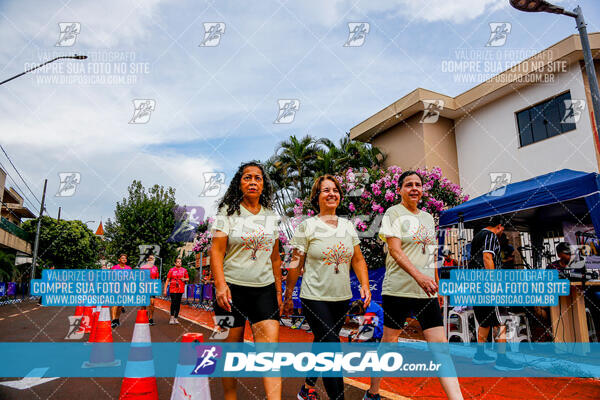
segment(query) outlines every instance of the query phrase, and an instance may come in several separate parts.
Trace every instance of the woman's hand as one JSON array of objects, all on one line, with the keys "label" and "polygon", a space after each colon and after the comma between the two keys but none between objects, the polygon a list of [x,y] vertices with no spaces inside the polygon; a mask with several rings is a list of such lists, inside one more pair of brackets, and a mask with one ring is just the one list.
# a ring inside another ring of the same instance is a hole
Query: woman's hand
[{"label": "woman's hand", "polygon": [[291,297],[284,299],[283,307],[283,311],[282,316],[284,315],[287,316],[291,316],[293,313],[293,301]]},{"label": "woman's hand", "polygon": [[221,283],[223,284],[215,285],[216,293],[217,304],[223,309],[231,313],[231,292],[229,286],[225,283]]},{"label": "woman's hand", "polygon": [[362,300],[363,300],[365,310],[368,307],[371,301],[371,293],[369,285],[368,284],[366,285],[361,286],[360,291],[360,295]]},{"label": "woman's hand", "polygon": [[438,286],[434,279],[424,274],[419,272],[417,276],[415,278],[416,281],[419,285],[425,292],[428,296],[434,296],[438,289]]}]

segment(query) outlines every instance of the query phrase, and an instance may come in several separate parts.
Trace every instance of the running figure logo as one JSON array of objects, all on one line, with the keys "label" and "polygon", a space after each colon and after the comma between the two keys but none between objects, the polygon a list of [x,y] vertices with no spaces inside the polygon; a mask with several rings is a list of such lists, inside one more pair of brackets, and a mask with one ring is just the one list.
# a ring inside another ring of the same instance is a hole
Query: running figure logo
[{"label": "running figure logo", "polygon": [[584,100],[580,99],[569,99],[565,100],[564,99],[565,113],[561,120],[561,124],[574,124],[578,122],[582,114],[585,109],[586,104]]},{"label": "running figure logo", "polygon": [[77,36],[80,32],[80,22],[63,22],[58,24],[60,32],[58,40],[55,46],[60,47],[69,47],[74,45],[76,41]]},{"label": "running figure logo", "polygon": [[489,196],[503,196],[506,190],[506,186],[511,182],[511,172],[490,172],[490,189]]},{"label": "running figure logo", "polygon": [[193,375],[210,375],[215,371],[216,367],[216,363],[217,359],[221,357],[222,353],[222,348],[219,346],[215,346],[199,345],[195,347],[198,357],[196,365],[194,369],[191,373]]},{"label": "running figure logo", "polygon": [[506,42],[508,34],[511,32],[512,25],[508,22],[491,22],[489,24],[491,33],[488,42],[486,43],[486,47],[496,47],[503,46]]},{"label": "running figure logo", "polygon": [[84,329],[80,329],[83,316],[69,316],[69,331],[64,339],[69,340],[77,340],[82,339],[85,333]]},{"label": "running figure logo", "polygon": [[155,109],[156,100],[150,99],[133,99],[134,107],[134,113],[132,118],[129,122],[129,124],[144,124],[149,122],[151,114]]},{"label": "running figure logo", "polygon": [[74,195],[76,191],[77,187],[80,183],[80,172],[62,172],[64,173],[59,173],[60,185],[56,194],[55,197],[69,197]]},{"label": "running figure logo", "polygon": [[348,23],[349,35],[347,40],[343,46],[346,47],[359,47],[363,45],[365,41],[366,37],[370,30],[370,24],[366,22],[360,22],[358,23]]},{"label": "running figure logo", "polygon": [[203,41],[199,44],[199,47],[215,47],[219,45],[222,36],[225,32],[226,23],[221,22],[211,23],[203,23],[205,31]]},{"label": "running figure logo", "polygon": [[424,108],[423,114],[420,123],[435,123],[438,121],[440,113],[444,106],[444,100],[440,99],[436,99],[434,100],[422,100]]},{"label": "running figure logo", "polygon": [[300,102],[298,99],[278,99],[279,110],[278,115],[273,124],[288,124],[294,121],[295,115],[299,108]]},{"label": "running figure logo", "polygon": [[213,316],[214,321],[216,328],[211,332],[210,339],[220,340],[224,340],[228,337],[229,331],[233,326],[235,317],[231,315],[221,315],[217,316]]},{"label": "running figure logo", "polygon": [[211,197],[218,196],[220,192],[221,188],[225,183],[225,172],[204,172],[203,174],[205,183],[199,197]]}]

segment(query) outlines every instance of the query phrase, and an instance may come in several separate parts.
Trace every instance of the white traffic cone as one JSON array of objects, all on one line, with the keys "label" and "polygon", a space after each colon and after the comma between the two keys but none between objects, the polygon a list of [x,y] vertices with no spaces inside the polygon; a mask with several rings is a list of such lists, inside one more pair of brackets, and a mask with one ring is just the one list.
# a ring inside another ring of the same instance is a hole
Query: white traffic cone
[{"label": "white traffic cone", "polygon": [[137,314],[129,357],[125,370],[125,375],[122,384],[119,400],[137,399],[152,400],[158,400],[158,392],[152,353],[150,331],[147,310],[139,310]]},{"label": "white traffic cone", "polygon": [[[189,373],[195,365],[197,360],[196,352],[191,351],[191,345],[182,345],[179,361],[177,367],[177,371],[173,386],[172,394],[170,400],[211,400],[211,395],[208,377],[189,377]],[[185,333],[182,338],[182,343],[203,342],[203,335],[200,333]]]}]

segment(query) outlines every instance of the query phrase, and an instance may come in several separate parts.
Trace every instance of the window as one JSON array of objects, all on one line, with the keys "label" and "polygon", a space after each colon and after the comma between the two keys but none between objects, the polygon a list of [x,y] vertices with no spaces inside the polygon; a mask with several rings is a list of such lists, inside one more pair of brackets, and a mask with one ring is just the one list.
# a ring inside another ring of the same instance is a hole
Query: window
[{"label": "window", "polygon": [[570,92],[566,92],[527,109],[516,113],[518,127],[521,146],[525,146],[550,137],[576,129],[575,123],[560,122],[566,115],[565,100],[571,101]]}]

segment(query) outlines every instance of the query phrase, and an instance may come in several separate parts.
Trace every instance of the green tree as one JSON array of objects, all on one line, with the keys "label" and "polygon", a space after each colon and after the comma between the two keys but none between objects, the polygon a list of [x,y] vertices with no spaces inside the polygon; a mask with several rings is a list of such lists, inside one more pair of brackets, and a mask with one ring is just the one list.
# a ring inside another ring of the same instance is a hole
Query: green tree
[{"label": "green tree", "polygon": [[[41,220],[38,253],[38,265],[45,266],[52,266],[63,269],[80,268],[96,268],[100,253],[101,241],[82,221],[76,220],[71,221],[65,220],[58,221],[55,219],[44,215]],[[33,237],[35,236],[38,219],[32,219],[24,222],[22,228]]]},{"label": "green tree", "polygon": [[140,181],[134,180],[128,189],[128,196],[116,205],[114,221],[108,220],[105,227],[105,237],[107,241],[106,250],[108,259],[116,262],[119,254],[123,253],[127,254],[130,265],[136,265],[139,255],[139,245],[156,244],[160,246],[160,256],[163,261],[163,276],[168,272],[169,266],[173,265],[177,254],[177,249],[182,246],[182,242],[167,242],[176,224],[176,217],[174,211],[177,206],[175,199],[175,190],[169,186],[166,190],[163,186],[155,185],[146,190]]},{"label": "green tree", "polygon": [[13,254],[0,250],[0,281],[12,281],[14,273],[16,269],[15,264],[15,254]]},{"label": "green tree", "polygon": [[295,188],[299,193],[300,197],[304,197],[309,194],[314,170],[314,166],[319,148],[317,140],[309,135],[299,139],[295,136],[290,136],[290,138],[280,143],[275,153],[274,165],[279,171],[282,176],[282,185],[287,188]]}]

